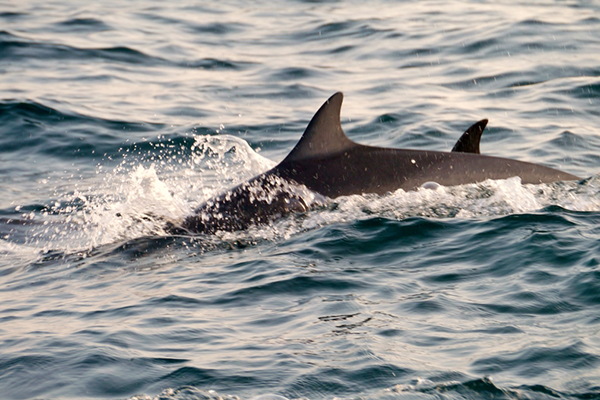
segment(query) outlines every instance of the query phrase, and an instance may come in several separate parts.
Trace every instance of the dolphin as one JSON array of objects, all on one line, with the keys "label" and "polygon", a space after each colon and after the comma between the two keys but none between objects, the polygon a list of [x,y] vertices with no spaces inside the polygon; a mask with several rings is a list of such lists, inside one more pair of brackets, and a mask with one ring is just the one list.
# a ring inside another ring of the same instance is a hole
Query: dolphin
[{"label": "dolphin", "polygon": [[187,217],[176,231],[193,234],[243,230],[253,225],[263,224],[294,212],[306,212],[311,205],[305,190],[329,198],[359,194],[375,193],[381,195],[398,190],[415,190],[431,181],[445,187],[479,182],[489,179],[505,179],[519,175],[523,184],[535,184],[559,181],[580,180],[577,176],[537,164],[480,154],[480,139],[488,121],[484,119],[471,126],[457,141],[451,152],[374,147],[356,143],[348,138],[342,129],[340,117],[343,94],[339,91],[329,98],[314,115],[301,138],[289,154],[275,167],[208,201],[196,209],[194,214]]}]

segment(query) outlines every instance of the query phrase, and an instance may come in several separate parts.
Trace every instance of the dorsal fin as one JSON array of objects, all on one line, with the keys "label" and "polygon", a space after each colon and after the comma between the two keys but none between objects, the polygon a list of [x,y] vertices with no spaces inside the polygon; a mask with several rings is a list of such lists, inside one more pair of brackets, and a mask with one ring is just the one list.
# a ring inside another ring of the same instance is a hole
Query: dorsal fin
[{"label": "dorsal fin", "polygon": [[340,117],[343,95],[341,92],[337,92],[328,99],[315,114],[306,129],[302,137],[294,148],[282,162],[297,161],[302,159],[318,157],[341,152],[355,144],[346,135],[342,129]]},{"label": "dorsal fin", "polygon": [[483,131],[488,123],[488,119],[484,119],[476,123],[466,130],[453,147],[452,152],[458,152],[480,154],[480,141]]}]

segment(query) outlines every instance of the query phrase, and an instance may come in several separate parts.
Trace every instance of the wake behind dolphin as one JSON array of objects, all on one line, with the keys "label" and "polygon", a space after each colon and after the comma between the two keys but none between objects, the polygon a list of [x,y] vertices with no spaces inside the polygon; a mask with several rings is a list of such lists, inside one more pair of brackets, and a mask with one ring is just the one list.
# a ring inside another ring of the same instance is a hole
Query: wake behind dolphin
[{"label": "wake behind dolphin", "polygon": [[243,230],[253,225],[266,223],[291,213],[308,211],[311,204],[307,200],[307,190],[329,198],[358,194],[384,194],[399,189],[414,190],[429,182],[450,186],[480,182],[490,179],[505,179],[519,175],[523,184],[532,183],[537,184],[581,179],[574,175],[536,164],[480,154],[479,145],[487,120],[478,121],[462,135],[450,152],[385,148],[362,145],[354,142],[347,137],[342,128],[340,117],[343,94],[339,92],[329,98],[312,118],[299,142],[283,161],[270,170],[204,203],[174,231],[186,233],[213,233],[220,230],[227,231]]}]

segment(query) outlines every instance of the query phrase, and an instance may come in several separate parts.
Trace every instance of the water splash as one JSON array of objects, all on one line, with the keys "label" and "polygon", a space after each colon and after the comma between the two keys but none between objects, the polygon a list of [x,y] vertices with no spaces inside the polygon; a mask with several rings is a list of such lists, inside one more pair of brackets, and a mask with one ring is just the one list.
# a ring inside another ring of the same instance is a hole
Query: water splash
[{"label": "water splash", "polygon": [[[269,168],[273,163],[257,154],[245,141],[228,135],[212,136],[193,136],[192,142],[160,137],[154,142],[137,144],[129,148],[121,149],[122,161],[111,170],[99,163],[94,175],[85,177],[70,176],[55,182],[48,203],[43,205],[19,205],[14,208],[15,214],[9,221],[21,229],[2,229],[7,246],[26,246],[20,252],[41,254],[53,251],[59,251],[68,254],[88,251],[103,245],[149,236],[167,236],[165,229],[168,222],[177,221],[192,213],[194,208],[216,194]],[[3,250],[3,254],[9,254],[8,250]],[[10,255],[16,251],[11,248]]]},{"label": "water splash", "polygon": [[[198,135],[187,141],[159,137],[156,141],[122,150],[123,160],[110,172],[100,164],[94,176],[57,183],[53,201],[43,207],[25,206],[16,208],[25,227],[15,235],[23,235],[17,239],[9,233],[3,238],[8,241],[2,254],[58,251],[68,254],[89,251],[100,246],[147,236],[165,236],[167,224],[178,224],[201,204],[234,186],[273,167],[276,163],[261,156],[244,140],[228,135]],[[308,212],[294,215],[259,226],[252,226],[245,231],[216,233],[216,237],[226,242],[286,239],[300,232],[324,226],[377,217],[399,220],[411,217],[442,218],[473,218],[535,212],[554,205],[573,211],[600,211],[600,185],[596,176],[582,182],[563,182],[535,185],[522,185],[519,177],[451,187],[428,184],[416,191],[401,190],[382,196],[370,194],[347,196],[325,202],[301,192],[313,206]],[[27,247],[20,250],[8,249],[8,244]]]},{"label": "water splash", "polygon": [[519,176],[503,180],[487,180],[483,182],[452,187],[438,186],[434,189],[421,188],[415,191],[405,191],[401,189],[383,196],[372,194],[345,196],[332,200],[325,206],[318,207],[305,214],[278,221],[268,226],[255,226],[244,232],[225,233],[221,235],[222,239],[231,241],[243,237],[250,240],[270,240],[287,239],[296,233],[334,224],[344,224],[359,220],[364,220],[376,217],[398,220],[414,217],[437,218],[482,218],[525,213],[535,213],[551,206],[557,206],[570,211],[589,212],[600,211],[600,185],[596,176],[581,182],[559,182],[535,185],[531,184],[523,185]]}]

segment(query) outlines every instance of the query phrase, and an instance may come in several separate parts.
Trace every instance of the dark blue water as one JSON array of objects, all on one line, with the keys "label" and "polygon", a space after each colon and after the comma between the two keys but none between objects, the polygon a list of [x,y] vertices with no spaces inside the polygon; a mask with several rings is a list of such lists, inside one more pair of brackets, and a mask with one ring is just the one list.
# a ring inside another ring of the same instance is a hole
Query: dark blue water
[{"label": "dark blue water", "polygon": [[[141,1],[115,2],[0,2],[0,399],[146,399],[261,400],[294,399],[600,399],[600,3],[592,1],[489,2],[279,1],[263,4],[228,0],[199,3]],[[169,236],[165,224],[180,221],[208,198],[271,167],[292,149],[314,112],[336,90],[346,93],[341,123],[352,140],[371,145],[449,151],[465,128],[483,117],[491,120],[482,140],[482,153],[544,164],[583,177],[583,181],[523,186],[518,178],[456,187],[340,198],[307,212],[244,231],[197,237]]]}]

